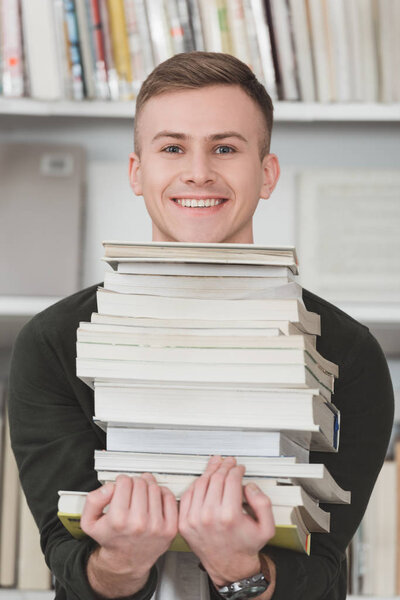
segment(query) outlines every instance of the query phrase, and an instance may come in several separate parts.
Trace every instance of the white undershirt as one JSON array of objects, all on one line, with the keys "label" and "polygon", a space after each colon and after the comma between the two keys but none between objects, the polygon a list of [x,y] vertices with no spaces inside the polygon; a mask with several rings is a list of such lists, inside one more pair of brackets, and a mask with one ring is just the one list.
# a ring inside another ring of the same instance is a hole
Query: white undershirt
[{"label": "white undershirt", "polygon": [[190,552],[175,552],[169,551],[157,561],[159,576],[158,586],[151,600],[209,600],[208,578],[206,573],[198,567],[199,561],[196,555]]}]

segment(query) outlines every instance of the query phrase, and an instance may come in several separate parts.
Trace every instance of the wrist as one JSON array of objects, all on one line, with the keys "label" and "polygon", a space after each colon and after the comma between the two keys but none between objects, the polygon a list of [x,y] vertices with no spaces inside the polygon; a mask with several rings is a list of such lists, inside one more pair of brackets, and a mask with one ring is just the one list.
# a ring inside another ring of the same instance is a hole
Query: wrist
[{"label": "wrist", "polygon": [[238,560],[234,561],[230,561],[218,570],[212,568],[207,570],[208,574],[213,582],[214,586],[218,588],[230,583],[252,575],[261,571],[261,564],[259,555],[257,554],[251,557],[242,557]]},{"label": "wrist", "polygon": [[118,561],[116,556],[103,548],[99,546],[90,556],[87,566],[87,575],[89,583],[92,588],[97,595],[102,598],[117,598],[129,597],[145,587],[150,575],[150,569],[146,569],[142,568],[138,569],[131,565],[127,565],[125,561]]}]

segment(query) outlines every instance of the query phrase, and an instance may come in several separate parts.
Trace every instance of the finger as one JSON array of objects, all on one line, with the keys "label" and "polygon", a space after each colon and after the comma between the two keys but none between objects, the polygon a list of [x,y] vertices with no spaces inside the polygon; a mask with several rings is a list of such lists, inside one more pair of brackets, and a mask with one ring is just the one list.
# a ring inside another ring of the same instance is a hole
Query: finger
[{"label": "finger", "polygon": [[211,455],[209,459],[205,469],[204,473],[210,473],[215,472],[216,469],[220,466],[223,461],[223,458],[219,455]]},{"label": "finger", "polygon": [[115,487],[113,496],[112,501],[110,504],[109,513],[112,515],[117,512],[123,511],[127,511],[130,505],[132,492],[132,480],[129,476],[125,475],[118,475],[114,485]]},{"label": "finger", "polygon": [[131,504],[130,509],[133,520],[136,524],[140,524],[142,527],[147,522],[148,514],[148,484],[145,478],[141,477],[133,477],[133,488]]},{"label": "finger", "polygon": [[150,476],[149,478],[142,477],[147,480],[148,502],[148,508],[149,518],[161,525],[163,518],[163,513],[161,491],[160,487],[157,483],[154,477]]},{"label": "finger", "polygon": [[95,524],[103,515],[104,508],[109,504],[112,499],[114,491],[114,483],[108,482],[106,484],[91,492],[87,495],[81,517],[81,527],[86,533],[89,528],[91,529]]},{"label": "finger", "polygon": [[194,488],[194,484],[192,484],[182,495],[180,499],[179,506],[179,520],[181,523],[186,522],[187,518],[190,508],[192,500]]},{"label": "finger", "polygon": [[251,482],[244,487],[244,492],[246,500],[251,508],[261,528],[269,539],[275,534],[275,523],[274,521],[271,502],[268,496],[262,492],[262,491],[255,483]]},{"label": "finger", "polygon": [[154,475],[146,472],[141,474],[141,477],[147,481],[148,483],[155,482],[157,483],[157,481]]},{"label": "finger", "polygon": [[242,479],[246,468],[242,465],[236,465],[230,469],[225,478],[225,483],[223,491],[222,504],[224,508],[237,513],[242,513],[243,494]]},{"label": "finger", "polygon": [[177,528],[178,516],[178,504],[176,499],[174,495],[171,490],[164,486],[160,486],[162,509],[164,520],[167,528],[176,533]]},{"label": "finger", "polygon": [[[199,498],[203,505],[207,497],[207,506],[215,505],[213,506],[219,505],[222,501],[226,477],[229,472],[236,464],[236,459],[233,457],[227,457],[222,461],[217,469],[210,476],[208,485],[202,498]],[[201,508],[196,505],[196,509]]]}]

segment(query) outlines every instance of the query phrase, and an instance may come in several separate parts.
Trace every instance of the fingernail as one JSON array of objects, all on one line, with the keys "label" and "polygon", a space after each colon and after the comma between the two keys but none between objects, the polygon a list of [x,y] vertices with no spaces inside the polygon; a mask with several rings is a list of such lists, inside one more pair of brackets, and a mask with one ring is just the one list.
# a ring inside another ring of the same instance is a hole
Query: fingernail
[{"label": "fingernail", "polygon": [[114,487],[112,483],[108,482],[107,483],[102,486],[101,486],[100,490],[103,495],[109,495],[113,488]]},{"label": "fingernail", "polygon": [[253,493],[257,493],[261,491],[260,489],[255,483],[251,482],[252,483],[248,483],[246,487],[247,487],[247,489]]},{"label": "fingernail", "polygon": [[212,465],[217,463],[220,462],[221,458],[219,455],[215,455],[210,458],[209,463],[210,464]]}]

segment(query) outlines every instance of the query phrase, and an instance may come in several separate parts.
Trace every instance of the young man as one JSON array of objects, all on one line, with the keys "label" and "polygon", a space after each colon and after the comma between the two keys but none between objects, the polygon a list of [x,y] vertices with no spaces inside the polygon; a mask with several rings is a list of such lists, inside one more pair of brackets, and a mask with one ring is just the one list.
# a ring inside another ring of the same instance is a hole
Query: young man
[{"label": "young man", "polygon": [[[87,321],[96,309],[95,285],[64,300],[35,317],[20,333],[14,351],[10,381],[10,421],[13,446],[26,496],[39,527],[46,559],[57,580],[57,599],[127,598],[149,600],[156,587],[158,560],[179,530],[208,574],[210,598],[231,597],[220,590],[225,585],[262,573],[268,582],[255,592],[248,589],[236,598],[283,599],[334,600],[346,598],[346,548],[360,521],[385,455],[393,418],[393,393],[385,359],[370,331],[337,309],[304,289],[303,299],[308,310],[321,314],[322,333],[317,346],[322,355],[339,365],[340,374],[333,400],[342,414],[341,448],[337,454],[311,453],[312,462],[323,462],[341,486],[352,491],[352,506],[332,505],[331,534],[313,534],[311,556],[266,546],[275,531],[269,499],[252,484],[242,489],[243,468],[231,458],[214,457],[201,477],[184,493],[179,509],[170,491],[157,485],[151,473],[138,478],[119,477],[116,483],[99,488],[92,462],[94,448],[104,447],[104,435],[93,423],[93,394],[89,388],[75,377],[75,336],[79,321]],[[279,176],[278,158],[269,152],[273,108],[267,92],[245,65],[230,55],[196,52],[176,56],[158,66],[144,83],[137,100],[135,127],[135,151],[130,158],[130,181],[135,194],[143,196],[153,224],[154,241],[232,242],[253,243],[252,219],[260,198],[269,198]],[[57,489],[91,489],[81,523],[89,537],[81,541],[73,540],[56,519]],[[243,492],[256,517],[242,514]],[[111,505],[105,516],[102,508]]]}]

